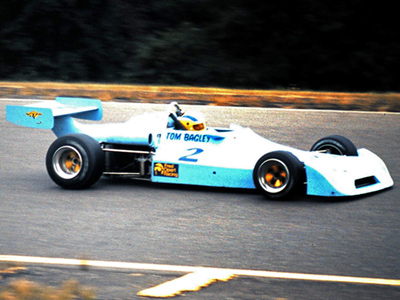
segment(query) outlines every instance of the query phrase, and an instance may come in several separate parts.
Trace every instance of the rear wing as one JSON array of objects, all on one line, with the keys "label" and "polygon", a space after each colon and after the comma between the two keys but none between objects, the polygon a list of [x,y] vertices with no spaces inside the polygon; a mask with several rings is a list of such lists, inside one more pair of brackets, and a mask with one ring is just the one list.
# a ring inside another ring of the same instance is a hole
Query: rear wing
[{"label": "rear wing", "polygon": [[50,101],[44,101],[25,106],[9,105],[6,106],[6,119],[10,122],[22,126],[34,128],[49,129],[53,129],[55,123],[55,119],[65,116],[68,116],[76,118],[91,120],[102,120],[103,111],[101,101],[96,99],[81,98],[63,97],[58,97],[54,100]]}]

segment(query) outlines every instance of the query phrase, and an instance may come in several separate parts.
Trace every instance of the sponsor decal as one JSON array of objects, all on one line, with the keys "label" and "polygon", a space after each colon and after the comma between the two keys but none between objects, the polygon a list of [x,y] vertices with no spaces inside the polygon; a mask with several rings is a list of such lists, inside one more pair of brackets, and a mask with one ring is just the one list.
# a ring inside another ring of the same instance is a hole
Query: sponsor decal
[{"label": "sponsor decal", "polygon": [[32,112],[27,112],[26,115],[33,118],[34,119],[38,118],[37,117],[42,115],[42,113],[34,111],[30,111]]},{"label": "sponsor decal", "polygon": [[158,176],[169,177],[178,178],[179,176],[179,165],[177,164],[159,163],[155,163],[154,166],[153,173],[154,171],[154,176]]}]

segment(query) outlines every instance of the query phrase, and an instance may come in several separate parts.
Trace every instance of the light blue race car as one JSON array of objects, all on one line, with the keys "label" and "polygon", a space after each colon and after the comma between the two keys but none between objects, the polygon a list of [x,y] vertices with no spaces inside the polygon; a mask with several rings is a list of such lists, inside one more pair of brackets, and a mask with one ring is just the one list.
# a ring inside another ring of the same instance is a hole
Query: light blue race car
[{"label": "light blue race car", "polygon": [[342,136],[334,135],[321,139],[314,144],[309,152],[278,144],[261,137],[250,129],[232,125],[228,128],[211,128],[205,126],[204,117],[198,113],[184,113],[176,102],[170,103],[165,112],[152,113],[135,116],[126,122],[109,124],[80,122],[75,119],[101,120],[103,112],[101,101],[92,99],[59,97],[54,101],[43,101],[32,105],[22,106],[6,106],[6,117],[8,121],[23,126],[53,130],[58,139],[49,147],[46,158],[46,165],[49,175],[55,183],[66,189],[82,189],[93,185],[102,175],[117,176],[127,176],[138,179],[164,183],[236,188],[256,189],[269,198],[278,199],[286,198],[305,191],[308,195],[327,196],[351,196],[374,192],[391,187],[393,181],[386,166],[380,158],[367,149],[356,149],[352,142]]}]

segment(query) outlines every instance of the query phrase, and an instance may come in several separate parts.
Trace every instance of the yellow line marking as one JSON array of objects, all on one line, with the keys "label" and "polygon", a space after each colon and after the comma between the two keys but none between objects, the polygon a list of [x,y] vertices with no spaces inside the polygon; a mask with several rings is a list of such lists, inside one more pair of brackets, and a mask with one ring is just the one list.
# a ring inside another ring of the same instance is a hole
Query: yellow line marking
[{"label": "yellow line marking", "polygon": [[185,291],[197,291],[217,281],[227,281],[235,277],[232,273],[226,271],[220,270],[203,270],[187,274],[183,276],[170,281],[165,282],[161,284],[151,288],[143,290],[137,293],[137,295],[141,296],[165,298],[169,297],[173,297]]},{"label": "yellow line marking", "polygon": [[88,260],[57,258],[38,257],[28,256],[4,255],[0,255],[0,261],[16,262],[29,263],[46,264],[69,265],[91,267],[116,268],[121,269],[149,270],[154,271],[161,271],[185,273],[193,273],[201,271],[225,271],[237,276],[258,277],[282,279],[318,281],[333,282],[382,285],[400,286],[400,279],[392,279],[374,278],[328,275],[282,272],[254,270],[219,268],[205,267],[181,266],[157,264],[136,263],[126,262]]}]

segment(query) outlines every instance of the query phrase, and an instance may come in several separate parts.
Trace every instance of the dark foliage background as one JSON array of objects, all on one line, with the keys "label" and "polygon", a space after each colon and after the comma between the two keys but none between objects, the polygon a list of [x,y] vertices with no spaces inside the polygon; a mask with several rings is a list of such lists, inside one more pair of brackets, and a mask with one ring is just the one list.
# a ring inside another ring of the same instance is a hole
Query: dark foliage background
[{"label": "dark foliage background", "polygon": [[388,6],[384,2],[356,0],[344,1],[337,0],[267,1],[237,0],[140,0],[133,1],[112,0],[21,0],[17,1],[1,1],[0,18],[0,80],[88,82],[208,86],[243,88],[278,89],[297,88],[302,89],[348,91],[399,91],[400,45],[395,2]]}]

